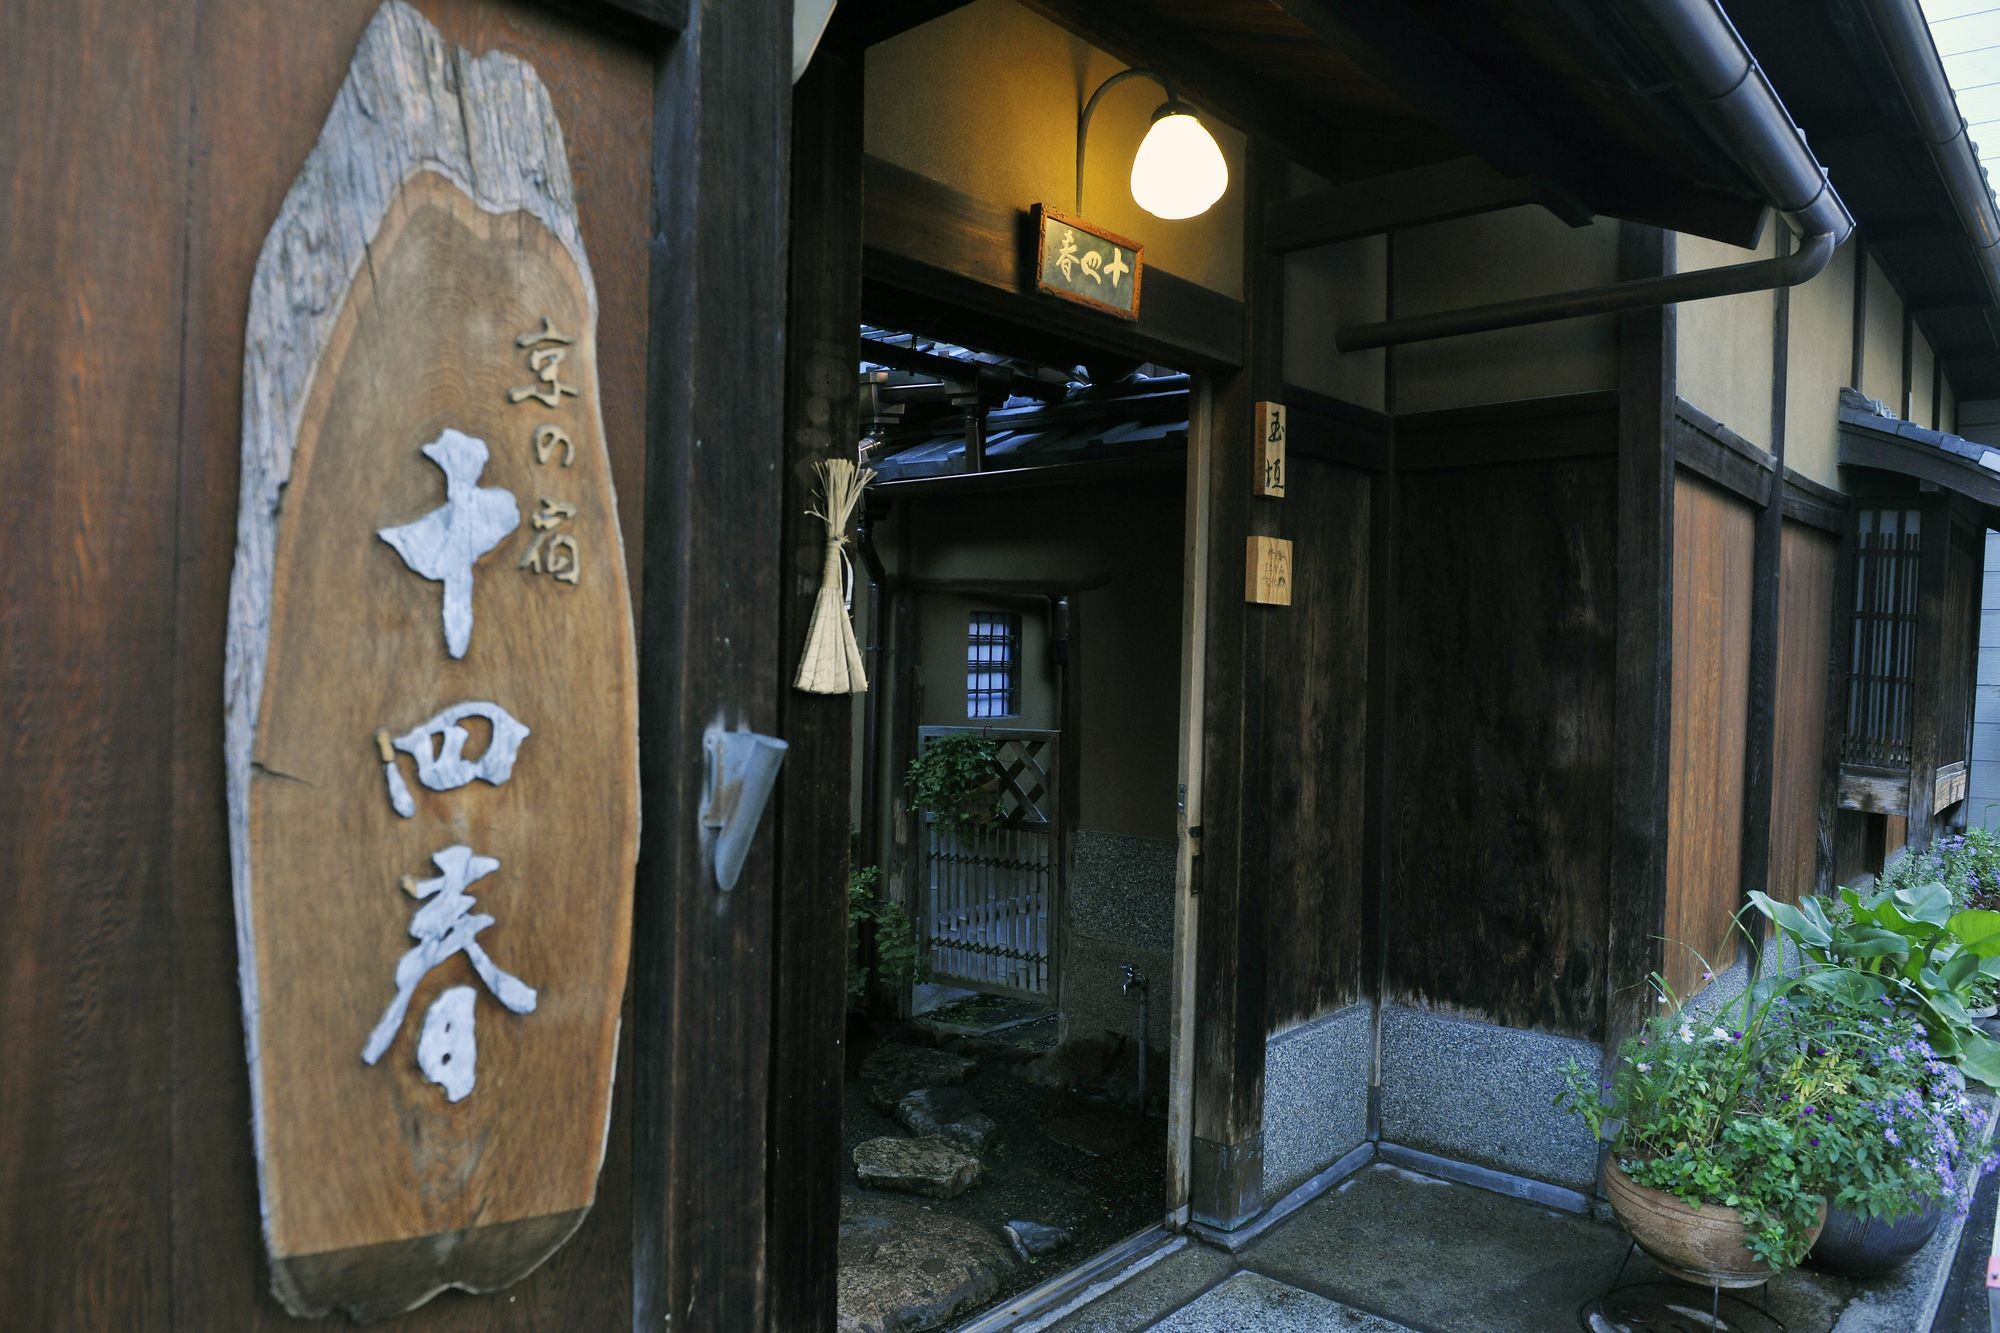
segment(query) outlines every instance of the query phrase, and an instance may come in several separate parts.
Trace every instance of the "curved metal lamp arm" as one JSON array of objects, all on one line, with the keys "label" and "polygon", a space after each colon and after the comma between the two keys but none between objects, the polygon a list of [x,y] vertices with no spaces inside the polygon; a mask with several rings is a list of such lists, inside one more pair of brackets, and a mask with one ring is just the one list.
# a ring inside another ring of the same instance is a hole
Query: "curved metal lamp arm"
[{"label": "curved metal lamp arm", "polygon": [[1171,85],[1158,73],[1148,68],[1134,67],[1115,73],[1098,86],[1085,103],[1079,117],[1077,137],[1074,202],[1076,214],[1081,215],[1084,177],[1085,149],[1089,125],[1100,100],[1112,87],[1131,78],[1140,77],[1151,79],[1161,87],[1169,103],[1176,100]]}]

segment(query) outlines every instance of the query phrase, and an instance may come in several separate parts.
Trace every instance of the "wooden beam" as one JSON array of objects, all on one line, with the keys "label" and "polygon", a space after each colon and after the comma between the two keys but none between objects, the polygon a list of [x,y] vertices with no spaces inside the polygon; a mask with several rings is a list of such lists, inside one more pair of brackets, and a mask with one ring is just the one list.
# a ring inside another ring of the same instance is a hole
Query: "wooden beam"
[{"label": "wooden beam", "polygon": [[732,892],[718,889],[711,858],[715,835],[701,823],[705,730],[713,723],[771,733],[778,727],[783,500],[785,266],[790,139],[790,16],[779,6],[693,0],[685,32],[661,54],[655,84],[652,256],[643,604],[639,628],[643,823],[634,926],[634,1327],[765,1329],[772,1284],[787,1280],[798,1254],[770,1257],[767,1125],[772,1053],[774,842],[767,814]]},{"label": "wooden beam", "polygon": [[1506,175],[1532,177],[1540,189],[1540,201],[1573,226],[1590,222],[1593,213],[1570,189],[1578,174],[1569,154],[1435,24],[1398,0],[1275,0],[1280,7],[1332,47],[1356,56],[1367,70]]},{"label": "wooden beam", "polygon": [[1918,567],[1915,647],[1913,660],[1909,744],[1910,764],[1906,810],[1908,818],[1908,845],[1919,851],[1929,846],[1936,829],[1934,793],[1941,748],[1939,733],[1943,682],[1948,676],[1944,656],[1949,639],[1945,632],[1946,587],[1952,543],[1950,497],[1948,492],[1931,492],[1920,497],[1921,533]]},{"label": "wooden beam", "polygon": [[1770,502],[1777,465],[1773,456],[1680,398],[1676,398],[1669,428],[1676,462],[1720,486],[1761,510]]},{"label": "wooden beam", "polygon": [[1817,884],[1820,892],[1830,892],[1840,875],[1843,834],[1839,794],[1842,748],[1845,732],[1850,645],[1852,641],[1858,535],[1858,512],[1849,501],[1845,510],[1835,568],[1834,606],[1825,666],[1827,680],[1819,812]]},{"label": "wooden beam", "polygon": [[1274,202],[1266,209],[1265,244],[1272,253],[1285,253],[1429,223],[1538,202],[1534,187],[1526,178],[1504,175],[1477,158],[1465,157],[1338,185]]},{"label": "wooden beam", "polygon": [[[780,733],[789,743],[771,823],[778,837],[769,1154],[770,1178],[785,1185],[768,1192],[770,1252],[786,1256],[784,1277],[770,1286],[770,1328],[825,1328],[835,1324],[840,1189],[845,1169],[841,1136],[851,769],[854,701],[849,695],[817,695],[783,687],[779,702]],[[854,380],[861,312],[861,121],[865,52],[828,39],[793,92],[789,283],[785,353],[785,415],[782,471],[785,564],[780,585],[780,667],[786,681],[804,651],[825,557],[826,525],[807,511],[822,508],[813,463],[854,456],[861,429]]]},{"label": "wooden beam", "polygon": [[1619,399],[1617,391],[1589,391],[1506,403],[1403,414],[1396,418],[1395,464],[1400,472],[1597,456],[1617,452]]},{"label": "wooden beam", "polygon": [[[1771,891],[1777,723],[1785,509],[1782,481],[1785,452],[1789,353],[1789,288],[1781,287],[1776,291],[1771,336],[1773,371],[1771,390],[1770,471],[1766,476],[1765,503],[1755,516],[1753,551],[1739,872],[1740,908],[1749,906],[1751,890]],[[1768,930],[1760,913],[1744,913],[1751,939],[1761,946]],[[1789,252],[1790,239],[1781,233],[1778,244],[1780,258]]]},{"label": "wooden beam", "polygon": [[1033,221],[1030,213],[975,198],[903,168],[869,156],[863,163],[865,274],[871,282],[897,287],[961,328],[968,316],[996,320],[1034,339],[1065,338],[1183,369],[1232,369],[1243,358],[1242,303],[1150,265],[1146,268],[1140,318],[1133,322],[1038,293],[1033,283]]},{"label": "wooden beam", "polygon": [[[1675,308],[1668,306],[1620,315],[1620,391],[1614,728],[1613,815],[1607,976],[1607,1052],[1651,1009],[1646,981],[1661,965],[1660,935],[1665,922],[1672,646],[1672,557],[1675,461],[1670,432],[1674,414]],[[1642,278],[1673,271],[1673,236],[1656,228],[1626,222],[1620,226],[1619,277]]]},{"label": "wooden beam", "polygon": [[1195,1071],[1191,1155],[1192,1216],[1196,1222],[1225,1231],[1243,1226],[1262,1210],[1266,915],[1261,868],[1271,851],[1264,843],[1263,769],[1245,749],[1263,723],[1259,617],[1286,614],[1282,609],[1246,606],[1242,594],[1247,537],[1276,534],[1276,505],[1258,505],[1250,493],[1255,401],[1272,398],[1281,383],[1275,361],[1282,346],[1280,262],[1262,251],[1259,202],[1267,197],[1281,166],[1270,148],[1253,140],[1244,187],[1251,206],[1246,227],[1246,335],[1251,365],[1216,385],[1209,437],[1215,445],[1209,468],[1211,519],[1208,584],[1203,781],[1206,797],[1201,848],[1201,895],[1197,906]]},{"label": "wooden beam", "polygon": [[1845,494],[1824,486],[1785,466],[1783,470],[1783,501],[1785,516],[1788,520],[1798,521],[1838,536],[1845,535],[1851,503]]},{"label": "wooden beam", "polygon": [[840,0],[822,44],[834,43],[857,50],[880,43],[965,6],[970,0]]},{"label": "wooden beam", "polygon": [[[1330,180],[1342,175],[1338,135],[1329,132],[1323,112],[1279,91],[1273,82],[1223,55],[1179,26],[1165,23],[1150,6],[1130,0],[1023,0],[1024,5],[1130,66],[1154,69],[1169,81],[1179,95],[1202,111],[1243,131],[1249,137],[1269,140],[1300,165]],[[1091,90],[1079,91],[1079,104]]]}]

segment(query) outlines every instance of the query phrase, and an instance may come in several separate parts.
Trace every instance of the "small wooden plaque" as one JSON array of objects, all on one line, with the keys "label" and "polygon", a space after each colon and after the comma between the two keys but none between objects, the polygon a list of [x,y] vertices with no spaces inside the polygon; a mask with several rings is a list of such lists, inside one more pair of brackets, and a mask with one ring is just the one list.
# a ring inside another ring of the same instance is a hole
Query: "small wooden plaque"
[{"label": "small wooden plaque", "polygon": [[1138,319],[1143,263],[1142,244],[1044,205],[1038,205],[1037,288],[1043,292],[1130,320]]},{"label": "small wooden plaque", "polygon": [[1292,599],[1292,579],[1291,568],[1292,542],[1284,539],[1252,535],[1248,540],[1246,563],[1246,601],[1255,604],[1290,606]]},{"label": "small wooden plaque", "polygon": [[1285,404],[1260,400],[1255,406],[1257,438],[1253,454],[1257,472],[1253,480],[1253,495],[1282,499],[1285,495],[1287,412]]}]

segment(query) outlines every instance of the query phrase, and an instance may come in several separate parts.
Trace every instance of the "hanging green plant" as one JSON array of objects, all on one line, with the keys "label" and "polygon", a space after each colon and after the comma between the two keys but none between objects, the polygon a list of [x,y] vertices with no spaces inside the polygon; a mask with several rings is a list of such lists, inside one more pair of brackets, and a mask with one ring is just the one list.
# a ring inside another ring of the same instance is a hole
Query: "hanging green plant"
[{"label": "hanging green plant", "polygon": [[996,763],[1001,742],[968,730],[934,737],[911,763],[905,776],[912,808],[930,814],[939,827],[965,836],[999,818],[1001,776]]},{"label": "hanging green plant", "polygon": [[[871,982],[893,989],[924,981],[927,973],[913,920],[899,904],[876,896],[880,867],[870,866],[852,870],[848,890],[848,996],[851,1005],[858,1005],[866,998]],[[866,924],[873,924],[875,965],[872,971],[861,963],[861,931]]]}]

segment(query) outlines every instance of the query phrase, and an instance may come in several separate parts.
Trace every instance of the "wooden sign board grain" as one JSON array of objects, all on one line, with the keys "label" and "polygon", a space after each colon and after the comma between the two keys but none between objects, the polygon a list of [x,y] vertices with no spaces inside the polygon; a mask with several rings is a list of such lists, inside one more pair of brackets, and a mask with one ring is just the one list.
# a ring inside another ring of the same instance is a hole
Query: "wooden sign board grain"
[{"label": "wooden sign board grain", "polygon": [[1037,290],[1126,319],[1138,319],[1143,269],[1143,245],[1071,215],[1037,205]]},{"label": "wooden sign board grain", "polygon": [[1253,454],[1255,473],[1253,480],[1253,494],[1260,497],[1283,498],[1285,494],[1287,415],[1286,405],[1276,402],[1260,401],[1255,404],[1256,430],[1256,444]]},{"label": "wooden sign board grain", "polygon": [[1253,535],[1248,538],[1246,561],[1246,601],[1255,604],[1289,606],[1292,601],[1292,542],[1284,539]]},{"label": "wooden sign board grain", "polygon": [[[275,1293],[293,1314],[391,1315],[450,1287],[485,1292],[519,1279],[562,1244],[592,1205],[604,1147],[627,958],[638,827],[636,668],[630,596],[597,392],[596,297],[581,239],[559,124],[534,70],[515,57],[457,52],[406,4],[390,0],[367,29],[324,131],[269,234],[255,277],[246,347],[243,483],[229,631],[226,744],[241,971],[264,1219]],[[459,917],[490,923],[422,968],[424,917],[455,899]],[[468,702],[487,713],[396,751],[388,741]],[[451,884],[445,857],[456,846],[498,863]],[[466,548],[462,506],[484,504],[485,525]],[[372,1065],[362,1052],[379,1028],[383,1041]],[[512,765],[483,762],[512,745]],[[452,629],[453,587],[466,617]]]}]

